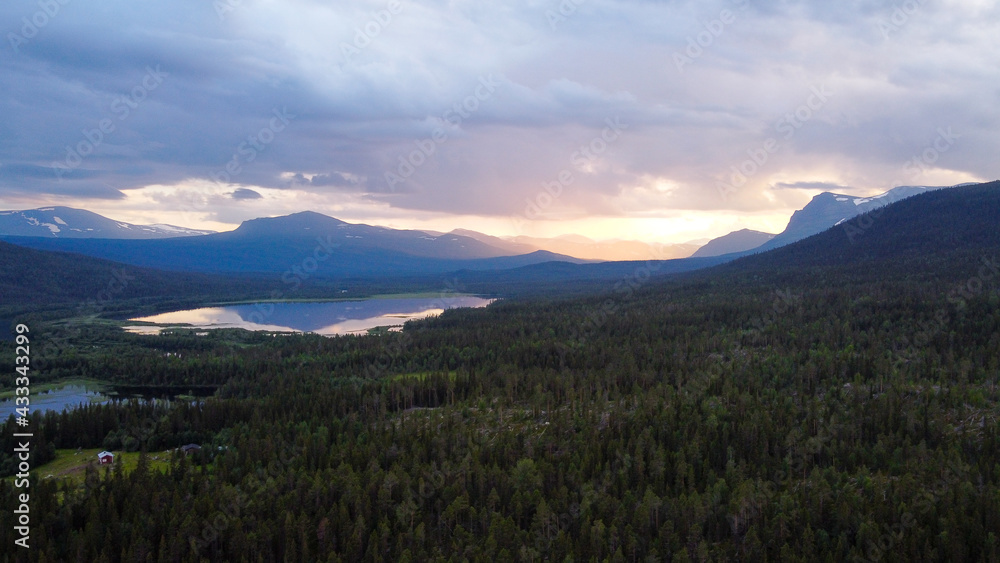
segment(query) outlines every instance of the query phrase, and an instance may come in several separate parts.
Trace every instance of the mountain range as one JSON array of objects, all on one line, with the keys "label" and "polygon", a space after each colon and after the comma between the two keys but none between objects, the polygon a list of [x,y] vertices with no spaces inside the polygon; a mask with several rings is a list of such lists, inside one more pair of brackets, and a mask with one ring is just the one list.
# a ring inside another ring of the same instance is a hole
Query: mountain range
[{"label": "mountain range", "polygon": [[[128,251],[100,249],[100,243],[44,243],[21,238],[63,239],[111,239],[115,240],[160,239],[217,235],[204,241],[280,237],[301,238],[305,235],[322,233],[340,241],[345,250],[371,251],[376,249],[419,257],[452,260],[526,256],[541,251],[535,258],[523,258],[521,262],[534,263],[541,258],[572,260],[641,260],[715,256],[776,248],[817,233],[859,214],[919,193],[941,188],[903,185],[869,199],[828,192],[817,195],[808,205],[793,214],[785,230],[777,235],[744,229],[714,239],[703,245],[687,243],[655,246],[636,240],[595,241],[578,235],[567,235],[551,238],[521,236],[498,237],[463,229],[442,233],[430,231],[402,230],[348,223],[313,212],[303,212],[284,217],[254,219],[243,223],[234,231],[223,233],[165,225],[136,225],[110,219],[89,211],[64,207],[51,207],[21,211],[0,211],[0,236],[19,243],[49,249],[60,249],[129,262]],[[153,259],[141,264],[172,269],[190,269],[188,264],[172,268]],[[203,265],[194,269],[213,269]]]},{"label": "mountain range", "polygon": [[[627,275],[638,267],[635,262],[619,261],[588,265],[594,261],[538,249],[540,245],[556,239],[500,238],[462,229],[443,234],[349,223],[310,211],[285,216],[248,220],[232,231],[215,233],[162,225],[143,226],[114,221],[88,211],[59,207],[27,211],[0,212],[0,239],[37,250],[67,252],[153,270],[214,274],[277,275],[283,280],[328,279],[375,279],[438,276],[459,272],[471,283],[610,279]],[[744,229],[710,241],[687,258],[692,248],[669,247],[666,260],[656,261],[659,274],[690,271],[785,246],[892,203],[941,188],[906,185],[868,199],[827,192],[815,196],[809,204],[793,214],[784,232],[774,235]],[[602,244],[583,237],[560,237],[561,247],[570,253]],[[635,241],[620,241],[619,253],[646,259],[645,252]]]},{"label": "mountain range", "polygon": [[[19,245],[0,243],[0,308],[12,308],[18,303],[68,302],[94,298],[122,281],[120,271],[137,280],[120,291],[120,298],[175,299],[258,297],[288,284],[310,280],[327,284],[320,291],[330,290],[346,278],[358,278],[356,288],[388,283],[395,288],[440,288],[443,279],[485,292],[539,285],[565,288],[565,282],[588,282],[606,286],[617,281],[703,270],[715,266],[762,275],[815,265],[843,264],[869,260],[874,268],[887,259],[906,260],[918,266],[929,255],[1000,246],[1000,185],[1000,181],[945,190],[921,189],[881,209],[874,205],[851,225],[834,224],[817,234],[770,251],[755,250],[715,256],[656,261],[626,261],[593,263],[541,251],[516,256],[496,256],[497,249],[473,238],[456,234],[433,236],[421,231],[404,231],[350,224],[312,212],[248,221],[232,232],[164,239],[61,239],[30,237],[7,237]],[[851,210],[835,197],[819,195],[785,231],[790,234],[812,215],[830,223],[837,215],[829,209]],[[89,253],[105,256],[79,256]]]},{"label": "mountain range", "polygon": [[[1000,279],[1000,253],[1000,180],[981,184],[964,184],[951,189],[923,190],[915,195],[864,213],[848,225],[836,225],[822,232],[777,249],[755,253],[726,263],[714,270],[771,279],[779,283],[782,276],[828,275],[835,270],[823,269],[828,266],[843,267],[844,279],[864,278],[879,270],[890,275],[939,277],[941,272],[961,266],[966,272],[947,272],[964,280],[957,293],[977,293],[976,285]],[[947,261],[952,267],[939,266]]]},{"label": "mountain range", "polygon": [[755,247],[751,251],[759,252],[781,247],[824,231],[829,228],[864,213],[869,212],[909,197],[926,192],[946,188],[944,187],[918,186],[901,186],[872,197],[859,197],[829,192],[824,192],[816,196],[803,209],[793,213],[785,230],[759,246]]},{"label": "mountain range", "polygon": [[401,230],[347,223],[315,212],[302,212],[286,216],[246,221],[233,231],[195,236],[152,239],[121,239],[29,237],[2,236],[6,241],[41,250],[71,252],[136,266],[163,270],[208,273],[274,274],[305,277],[345,278],[432,275],[463,269],[484,270],[504,269],[557,260],[576,263],[585,261],[544,251],[513,255],[469,237],[453,234],[434,236],[423,231]]},{"label": "mountain range", "polygon": [[22,211],[0,211],[0,234],[10,236],[57,238],[63,239],[73,238],[149,239],[204,235],[214,231],[191,229],[164,224],[138,225],[113,220],[89,211],[66,207],[48,207]]},{"label": "mountain range", "polygon": [[[341,221],[344,229],[352,229],[350,236],[360,239],[378,233],[377,241],[387,242],[386,237],[397,239],[413,236],[417,245],[404,245],[403,252],[420,249],[415,255],[427,257],[449,258],[476,258],[523,255],[541,251],[587,260],[625,260],[687,257],[696,249],[697,245],[681,244],[656,247],[645,242],[620,240],[596,241],[577,235],[571,235],[552,238],[530,237],[497,237],[459,228],[448,233],[428,231],[400,231],[381,227],[348,224]],[[65,207],[47,207],[38,209],[15,211],[0,211],[0,236],[17,237],[100,239],[154,239],[213,234],[213,231],[191,229],[164,224],[138,225],[110,219],[89,211]],[[280,224],[259,219],[240,226],[245,231],[272,228],[282,228]],[[483,243],[467,245],[466,237]],[[429,245],[419,243],[418,238],[433,242]],[[460,242],[449,248],[448,241]]]},{"label": "mountain range", "polygon": [[509,238],[511,242],[534,248],[572,256],[583,259],[616,261],[687,258],[698,249],[698,245],[685,243],[662,245],[653,245],[642,241],[626,240],[595,241],[579,235],[567,235],[553,238],[544,238],[521,236]]}]

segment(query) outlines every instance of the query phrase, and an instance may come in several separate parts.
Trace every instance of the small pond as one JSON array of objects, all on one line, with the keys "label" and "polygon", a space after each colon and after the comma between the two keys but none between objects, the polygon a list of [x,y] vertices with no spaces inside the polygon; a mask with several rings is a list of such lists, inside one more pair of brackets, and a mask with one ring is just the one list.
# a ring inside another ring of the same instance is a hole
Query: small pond
[{"label": "small pond", "polygon": [[[107,402],[111,398],[99,391],[90,388],[82,384],[73,383],[47,392],[33,392],[29,395],[30,401],[30,413],[41,413],[52,410],[59,412],[67,408],[75,408],[82,404]],[[9,415],[14,413],[14,408],[17,406],[14,399],[0,400],[0,419],[6,419]]]}]

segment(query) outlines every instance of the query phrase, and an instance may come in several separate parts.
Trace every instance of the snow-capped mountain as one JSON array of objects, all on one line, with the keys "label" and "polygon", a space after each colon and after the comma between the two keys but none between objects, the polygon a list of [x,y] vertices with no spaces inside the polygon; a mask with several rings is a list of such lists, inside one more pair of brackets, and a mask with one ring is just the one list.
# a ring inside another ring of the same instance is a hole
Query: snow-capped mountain
[{"label": "snow-capped mountain", "polygon": [[211,234],[213,231],[191,229],[164,224],[144,225],[137,225],[113,220],[89,211],[66,207],[46,207],[37,209],[18,211],[0,211],[0,236],[18,236],[60,238],[146,239],[168,238]]},{"label": "snow-capped mountain", "polygon": [[587,261],[543,251],[515,255],[471,238],[450,233],[438,236],[415,230],[399,230],[383,227],[349,223],[310,211],[279,217],[261,218],[244,221],[236,230],[199,236],[162,238],[154,240],[0,236],[9,242],[38,249],[71,252],[133,265],[167,270],[212,273],[252,272],[285,275],[282,281],[293,280],[296,271],[306,277],[361,277],[393,275],[435,275],[462,270],[495,270],[553,261],[579,263]]},{"label": "snow-capped mountain", "polygon": [[900,186],[878,195],[870,197],[859,197],[829,192],[824,192],[816,196],[802,209],[793,213],[785,230],[760,246],[753,249],[753,252],[760,252],[784,246],[819,233],[853,218],[863,213],[871,211],[912,196],[929,191],[947,188],[949,186]]}]

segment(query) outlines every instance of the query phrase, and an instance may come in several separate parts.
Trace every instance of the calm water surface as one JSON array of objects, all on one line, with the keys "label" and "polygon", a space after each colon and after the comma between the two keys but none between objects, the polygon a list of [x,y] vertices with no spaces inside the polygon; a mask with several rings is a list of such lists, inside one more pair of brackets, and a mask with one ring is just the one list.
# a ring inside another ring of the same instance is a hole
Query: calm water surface
[{"label": "calm water surface", "polygon": [[448,309],[462,307],[484,307],[493,300],[474,296],[372,299],[357,301],[324,302],[264,303],[210,307],[166,313],[129,320],[156,323],[162,326],[141,326],[125,327],[131,332],[154,334],[171,326],[187,325],[191,328],[241,328],[251,330],[310,332],[325,335],[360,333],[379,326],[402,326],[405,321],[437,315]]},{"label": "calm water surface", "polygon": [[[68,408],[72,409],[83,404],[107,402],[109,398],[102,393],[77,384],[71,384],[45,393],[33,393],[29,395],[31,412],[43,413],[50,410],[58,412]],[[5,419],[14,412],[16,405],[13,399],[0,401],[0,419]]]}]

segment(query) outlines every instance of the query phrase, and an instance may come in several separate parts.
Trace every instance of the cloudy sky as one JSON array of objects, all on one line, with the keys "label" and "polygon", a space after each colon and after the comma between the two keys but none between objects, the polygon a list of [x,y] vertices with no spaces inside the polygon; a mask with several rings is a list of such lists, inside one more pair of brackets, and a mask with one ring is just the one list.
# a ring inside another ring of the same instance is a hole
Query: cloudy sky
[{"label": "cloudy sky", "polygon": [[81,206],[119,220],[229,230],[243,220],[310,209],[349,221],[448,231],[459,226],[498,235],[578,233],[596,238],[634,238],[672,242],[715,236],[744,227],[779,232],[792,212],[824,189],[869,196],[897,185],[948,185],[1000,177],[1000,8],[990,0],[701,1],[515,0],[508,2],[412,0],[386,1],[234,0],[5,0],[0,7],[0,209],[25,209],[49,205]]}]

